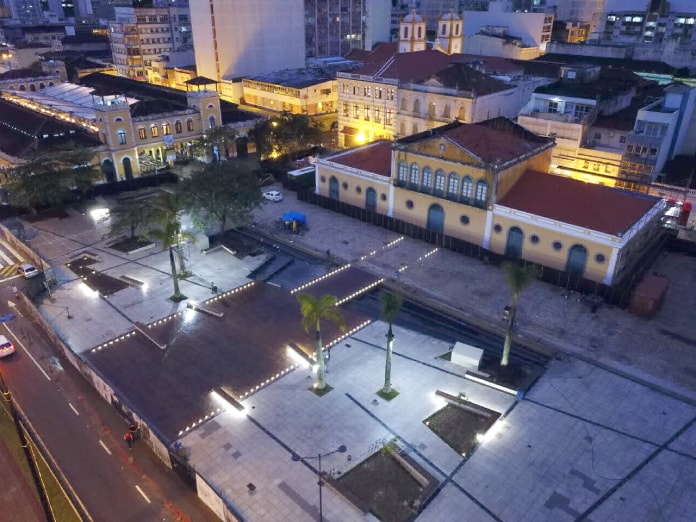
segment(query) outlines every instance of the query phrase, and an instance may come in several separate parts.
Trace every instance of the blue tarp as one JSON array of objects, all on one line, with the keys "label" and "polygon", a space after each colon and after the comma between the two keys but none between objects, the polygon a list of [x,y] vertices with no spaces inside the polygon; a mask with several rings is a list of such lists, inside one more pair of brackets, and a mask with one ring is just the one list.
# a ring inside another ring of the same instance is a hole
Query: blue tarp
[{"label": "blue tarp", "polygon": [[294,211],[288,211],[282,215],[282,219],[290,223],[294,221],[299,225],[305,225],[307,221],[306,216],[300,212]]}]

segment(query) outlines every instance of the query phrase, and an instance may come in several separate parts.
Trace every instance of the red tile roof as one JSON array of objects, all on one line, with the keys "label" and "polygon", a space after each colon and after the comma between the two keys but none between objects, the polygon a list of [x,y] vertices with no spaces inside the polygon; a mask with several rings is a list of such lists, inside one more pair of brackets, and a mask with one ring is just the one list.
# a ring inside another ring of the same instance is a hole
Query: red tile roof
[{"label": "red tile roof", "polygon": [[508,161],[513,160],[536,149],[547,148],[553,139],[539,136],[532,133],[508,119],[502,117],[473,124],[454,124],[443,127],[441,134],[487,163],[494,163],[503,164]]},{"label": "red tile roof", "polygon": [[565,223],[620,237],[658,202],[659,198],[583,182],[560,176],[527,170],[507,194],[497,204]]},{"label": "red tile roof", "polygon": [[368,145],[337,154],[326,159],[335,163],[387,177],[391,177],[391,159],[392,145],[391,141],[383,140],[379,140]]},{"label": "red tile roof", "polygon": [[364,62],[364,66],[351,72],[358,74],[398,80],[402,82],[418,83],[444,70],[452,64],[464,64],[476,68],[483,67],[482,72],[486,74],[518,74],[522,73],[522,68],[510,61],[502,58],[467,54],[458,54],[448,55],[436,50],[428,50],[405,53],[398,53],[398,46],[394,43],[383,43],[376,46],[374,50],[366,54],[359,54],[349,55],[349,57]]}]

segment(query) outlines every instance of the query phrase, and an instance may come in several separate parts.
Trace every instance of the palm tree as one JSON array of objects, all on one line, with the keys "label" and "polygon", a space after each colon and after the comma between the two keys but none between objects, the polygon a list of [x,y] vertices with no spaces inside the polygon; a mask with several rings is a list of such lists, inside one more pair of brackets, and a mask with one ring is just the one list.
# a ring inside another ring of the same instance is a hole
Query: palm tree
[{"label": "palm tree", "polygon": [[324,295],[318,298],[310,294],[303,293],[298,295],[297,298],[301,308],[302,320],[303,327],[307,333],[313,328],[315,329],[315,356],[318,368],[314,388],[318,390],[323,390],[326,386],[324,375],[325,369],[320,328],[322,319],[330,320],[339,326],[341,331],[345,331],[345,323],[342,313],[336,308],[337,302],[337,297],[330,295]]},{"label": "palm tree", "polygon": [[[178,247],[183,236],[192,240],[192,235],[181,231],[181,225],[179,219],[181,204],[180,196],[176,193],[163,192],[154,203],[152,208],[153,214],[160,227],[149,231],[149,237],[162,242],[162,251],[169,250],[172,277],[174,288],[174,293],[171,299],[175,301],[180,301],[186,298],[180,291],[178,283],[178,277],[174,255],[174,249]],[[180,261],[182,271],[186,271],[183,266],[183,260]]]},{"label": "palm tree", "polygon": [[385,378],[384,385],[381,391],[383,395],[389,395],[392,391],[391,383],[390,379],[391,375],[391,368],[392,350],[394,337],[392,327],[393,322],[400,311],[403,301],[401,295],[394,293],[384,292],[380,294],[381,314],[381,319],[388,323],[387,344],[385,371]]},{"label": "palm tree", "polygon": [[524,265],[516,262],[508,261],[502,265],[508,287],[513,291],[513,305],[508,320],[507,329],[503,351],[500,364],[502,366],[507,366],[509,362],[509,355],[510,351],[512,334],[516,313],[519,294],[537,277],[537,271],[535,265]]}]

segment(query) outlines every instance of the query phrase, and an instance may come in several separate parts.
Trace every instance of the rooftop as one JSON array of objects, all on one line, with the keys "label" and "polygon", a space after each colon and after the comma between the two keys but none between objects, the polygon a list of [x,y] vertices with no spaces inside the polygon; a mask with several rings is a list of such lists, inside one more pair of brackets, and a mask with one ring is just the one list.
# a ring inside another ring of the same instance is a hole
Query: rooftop
[{"label": "rooftop", "polygon": [[575,180],[566,177],[527,170],[505,196],[497,204],[569,224],[616,236],[622,236],[660,200],[655,197]]},{"label": "rooftop", "polygon": [[503,164],[535,151],[540,151],[551,146],[554,142],[553,138],[538,136],[503,116],[489,120],[473,124],[468,124],[457,122],[400,139],[397,143],[402,144],[416,143],[440,137],[444,137],[450,141],[486,163],[494,163]]},{"label": "rooftop", "polygon": [[552,84],[539,87],[534,91],[536,93],[557,95],[597,100],[610,98],[643,85],[645,81],[635,74],[626,69],[618,70],[606,69],[602,68],[598,79],[594,81],[583,83],[562,79]]},{"label": "rooftop", "polygon": [[289,69],[267,73],[251,77],[244,79],[293,88],[300,89],[335,79],[335,71],[328,70],[323,68],[304,68],[302,69]]},{"label": "rooftop", "polygon": [[328,158],[329,161],[353,168],[387,177],[391,177],[391,161],[392,145],[391,141],[384,140],[380,140],[362,147],[339,153]]},{"label": "rooftop", "polygon": [[76,126],[59,120],[55,118],[28,110],[4,99],[0,99],[0,113],[2,117],[0,121],[0,150],[5,153],[18,158],[26,158],[34,154],[53,149],[69,141],[75,142],[85,146],[96,146],[100,144],[97,138],[86,133]]},{"label": "rooftop", "polygon": [[453,63],[443,70],[435,74],[432,78],[436,80],[445,87],[461,90],[471,91],[475,95],[485,95],[510,89],[508,85],[501,81],[486,75],[463,63]]}]

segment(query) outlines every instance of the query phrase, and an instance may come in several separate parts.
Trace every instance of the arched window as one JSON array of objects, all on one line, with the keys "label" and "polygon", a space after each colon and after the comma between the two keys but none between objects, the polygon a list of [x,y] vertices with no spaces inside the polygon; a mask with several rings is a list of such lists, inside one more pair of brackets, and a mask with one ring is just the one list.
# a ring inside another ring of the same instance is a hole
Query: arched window
[{"label": "arched window", "polygon": [[467,202],[467,203],[471,201],[473,189],[473,179],[467,175],[462,178],[461,185],[461,195],[462,201]]},{"label": "arched window", "polygon": [[443,23],[441,26],[441,35],[446,36],[446,24]]},{"label": "arched window", "polygon": [[20,91],[24,91],[26,90],[26,86],[23,84],[21,84],[19,88]]},{"label": "arched window", "polygon": [[421,190],[428,193],[432,191],[432,172],[431,168],[427,166],[423,168],[421,183]]},{"label": "arched window", "polygon": [[118,123],[119,122],[123,122],[123,118],[119,117],[116,117],[114,120],[114,122]]},{"label": "arched window", "polygon": [[209,127],[211,129],[215,128],[216,124],[215,117],[214,115],[210,115],[208,119]]},{"label": "arched window", "polygon": [[414,189],[418,187],[418,185],[420,174],[420,169],[418,164],[415,162],[411,164],[410,168],[409,187]]},{"label": "arched window", "polygon": [[406,99],[405,97],[401,99],[401,109],[402,111],[406,111],[407,110],[408,102],[407,97]]},{"label": "arched window", "polygon": [[457,36],[459,35],[460,27],[460,26],[457,22],[454,27],[454,35]]},{"label": "arched window", "polygon": [[214,105],[212,104],[208,104],[207,107],[209,109],[213,109],[214,107]]},{"label": "arched window", "polygon": [[505,251],[505,255],[513,259],[520,259],[522,256],[522,252],[524,240],[524,234],[519,227],[515,226],[509,229],[508,234]]},{"label": "arched window", "polygon": [[446,104],[443,109],[443,117],[446,118],[450,118],[451,116],[451,108],[450,104]]},{"label": "arched window", "polygon": [[330,179],[329,184],[329,195],[330,199],[335,200],[339,200],[339,183],[336,177],[332,176]]},{"label": "arched window", "polygon": [[193,119],[188,119],[187,122],[187,131],[192,132],[194,129]]},{"label": "arched window", "polygon": [[486,181],[481,179],[476,182],[475,202],[476,206],[485,207],[487,198],[488,185]]},{"label": "arched window", "polygon": [[365,207],[366,205],[366,210],[371,211],[376,211],[377,203],[377,194],[374,188],[369,187],[366,191],[366,200]]},{"label": "arched window", "polygon": [[455,172],[451,172],[448,177],[447,192],[447,198],[455,200],[458,198],[459,188],[459,176]]},{"label": "arched window", "polygon": [[36,91],[36,86],[34,84],[30,84],[30,91]]},{"label": "arched window", "polygon": [[466,122],[466,110],[464,105],[460,105],[458,109],[457,118],[459,120],[462,122]]},{"label": "arched window", "polygon": [[413,110],[414,114],[420,115],[421,108],[419,99],[415,99],[413,103]]},{"label": "arched window", "polygon": [[165,122],[162,126],[163,130],[163,134],[166,135],[170,134],[170,126],[169,122]]},{"label": "arched window", "polygon": [[119,129],[117,132],[118,141],[120,145],[125,145],[127,142],[126,135],[126,131],[123,129]]},{"label": "arched window", "polygon": [[39,85],[39,89],[41,89],[41,90],[45,88],[45,85],[42,81]]},{"label": "arched window", "polygon": [[576,244],[569,249],[566,267],[566,271],[576,276],[582,276],[585,270],[587,261],[588,253],[587,249],[583,245]]},{"label": "arched window", "polygon": [[398,165],[397,182],[398,186],[405,186],[407,179],[407,163],[405,160],[401,160]]},{"label": "arched window", "polygon": [[409,37],[409,33],[408,28],[406,25],[403,29],[403,37],[404,39],[408,39]]},{"label": "arched window", "polygon": [[420,26],[418,26],[417,38],[420,39],[422,38],[422,27]]},{"label": "arched window", "polygon": [[146,139],[146,129],[141,127],[141,128],[138,129],[138,134],[140,139]]},{"label": "arched window", "polygon": [[445,180],[445,174],[442,169],[438,169],[435,173],[434,194],[438,196],[444,196]]},{"label": "arched window", "polygon": [[182,133],[182,122],[179,120],[178,119],[175,123],[175,132],[178,134]]},{"label": "arched window", "polygon": [[441,234],[444,232],[444,222],[445,216],[443,208],[438,204],[433,204],[428,208],[427,228],[429,231]]},{"label": "arched window", "polygon": [[154,139],[155,138],[159,136],[159,128],[155,125],[153,124],[150,129],[151,135]]}]

